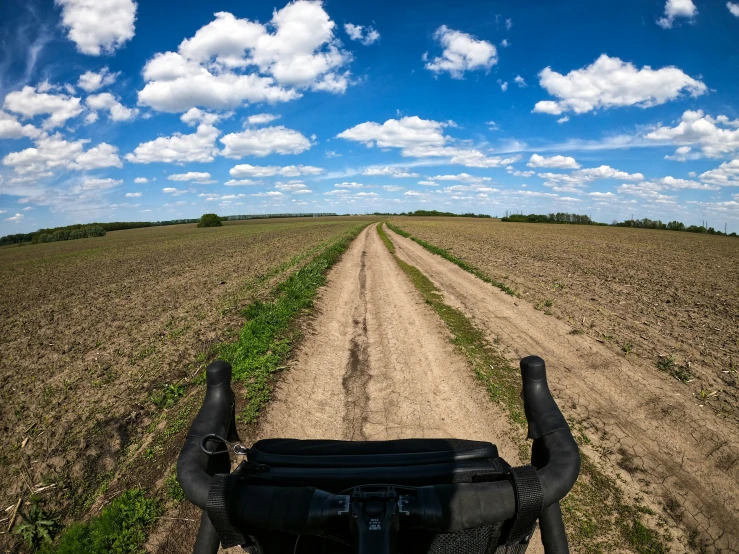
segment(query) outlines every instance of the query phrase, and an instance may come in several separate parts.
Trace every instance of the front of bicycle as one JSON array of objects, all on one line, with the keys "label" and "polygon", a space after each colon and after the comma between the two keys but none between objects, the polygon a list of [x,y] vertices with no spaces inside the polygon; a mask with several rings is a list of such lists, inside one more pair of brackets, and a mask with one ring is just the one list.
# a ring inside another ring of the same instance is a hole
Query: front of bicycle
[{"label": "front of bicycle", "polygon": [[408,439],[392,441],[327,441],[284,439],[266,439],[238,452],[247,456],[234,472],[230,471],[229,447],[237,438],[234,427],[234,396],[230,386],[231,366],[216,361],[207,368],[207,394],[178,459],[178,478],[189,500],[204,510],[194,554],[214,553],[220,547],[241,545],[261,554],[276,554],[299,551],[374,554],[405,553],[466,554],[524,553],[538,521],[546,554],[567,554],[568,548],[559,503],[576,482],[580,461],[578,449],[567,424],[548,389],[544,360],[531,356],[521,360],[524,408],[529,425],[529,438],[533,439],[531,466],[509,467],[491,443],[450,439]]}]

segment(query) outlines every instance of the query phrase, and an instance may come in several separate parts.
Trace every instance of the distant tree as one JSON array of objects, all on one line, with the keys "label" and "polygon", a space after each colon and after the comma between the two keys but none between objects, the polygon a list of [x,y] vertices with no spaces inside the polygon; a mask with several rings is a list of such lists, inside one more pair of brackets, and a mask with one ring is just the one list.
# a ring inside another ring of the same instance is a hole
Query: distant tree
[{"label": "distant tree", "polygon": [[199,222],[197,225],[198,228],[205,227],[216,227],[222,225],[222,221],[220,217],[216,214],[212,213],[202,215]]},{"label": "distant tree", "polygon": [[685,225],[681,222],[676,221],[672,221],[667,224],[667,228],[668,230],[679,231],[685,231]]}]

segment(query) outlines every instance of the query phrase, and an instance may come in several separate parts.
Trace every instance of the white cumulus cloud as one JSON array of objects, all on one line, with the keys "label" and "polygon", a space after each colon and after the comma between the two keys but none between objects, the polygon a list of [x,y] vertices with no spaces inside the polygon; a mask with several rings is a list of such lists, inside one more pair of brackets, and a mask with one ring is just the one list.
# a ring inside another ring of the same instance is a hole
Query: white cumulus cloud
[{"label": "white cumulus cloud", "polygon": [[258,125],[265,124],[269,123],[280,118],[280,115],[278,115],[267,113],[261,113],[249,116],[247,119],[248,124],[254,125]]},{"label": "white cumulus cloud", "polygon": [[174,187],[166,187],[161,190],[166,194],[169,194],[173,196],[180,196],[185,194],[197,192],[195,189],[178,189]]},{"label": "white cumulus cloud", "polygon": [[235,158],[240,158],[244,156],[252,156],[263,157],[274,153],[283,154],[298,154],[312,147],[310,140],[297,131],[280,126],[253,129],[246,129],[240,132],[226,135],[219,140],[226,146],[221,153],[224,157]]},{"label": "white cumulus cloud", "polygon": [[248,179],[234,180],[233,179],[225,182],[225,186],[243,186],[260,185],[264,183],[260,181],[256,181]]},{"label": "white cumulus cloud", "polygon": [[425,120],[415,116],[398,119],[390,119],[381,124],[373,122],[367,122],[359,124],[338,134],[337,137],[363,143],[367,146],[376,146],[382,148],[396,147],[397,148],[410,149],[417,146],[443,146],[447,140],[442,131],[445,124],[431,120]]},{"label": "white cumulus cloud", "polygon": [[110,119],[114,121],[127,121],[135,118],[138,114],[138,109],[125,107],[110,93],[105,92],[100,94],[91,95],[86,98],[86,104],[92,111],[106,110],[108,111]]},{"label": "white cumulus cloud", "polygon": [[451,29],[443,25],[434,32],[434,37],[444,49],[440,57],[436,57],[425,64],[425,68],[437,74],[448,72],[452,78],[461,79],[465,71],[488,70],[498,62],[497,51],[494,45],[487,41],[477,39],[469,34]]},{"label": "white cumulus cloud", "polygon": [[420,176],[418,173],[413,173],[406,170],[388,167],[384,167],[382,168],[368,168],[363,171],[361,175],[374,176],[388,176],[394,178],[416,178]]},{"label": "white cumulus cloud", "polygon": [[98,56],[104,53],[111,54],[134,36],[134,26],[137,4],[132,0],[55,0],[56,4],[62,7],[62,18],[61,23],[67,30],[68,38],[76,44],[77,50],[85,54]]},{"label": "white cumulus cloud", "polygon": [[207,172],[191,172],[179,174],[172,174],[167,177],[168,180],[181,182],[184,181],[190,181],[195,182],[199,184],[212,184],[217,182],[211,178],[211,174]]},{"label": "white cumulus cloud", "polygon": [[11,139],[27,137],[32,138],[39,136],[41,132],[35,127],[29,124],[24,125],[19,122],[16,117],[6,112],[0,110],[0,139]]},{"label": "white cumulus cloud", "polygon": [[289,101],[301,97],[301,90],[308,88],[342,94],[349,84],[349,73],[344,67],[353,59],[334,35],[335,24],[322,7],[321,2],[297,0],[276,11],[268,24],[237,18],[229,12],[216,12],[215,20],[199,29],[193,37],[182,41],[177,52],[157,53],[146,65],[143,72],[147,84],[139,93],[139,103],[161,111],[177,112],[196,106],[214,109],[235,108],[245,103]]},{"label": "white cumulus cloud", "polygon": [[44,129],[49,129],[63,125],[70,119],[79,115],[84,109],[80,104],[80,98],[62,94],[48,94],[49,84],[42,84],[37,87],[25,86],[19,91],[12,92],[7,95],[4,102],[4,108],[9,111],[20,114],[26,118],[31,118],[41,115],[50,115],[42,124]]},{"label": "white cumulus cloud", "polygon": [[370,26],[355,25],[350,23],[344,25],[345,32],[349,35],[351,40],[358,41],[365,45],[370,45],[380,39],[380,33]]},{"label": "white cumulus cloud", "polygon": [[367,122],[359,124],[338,134],[337,137],[362,143],[367,147],[400,148],[402,157],[439,158],[445,159],[442,163],[463,165],[469,167],[496,167],[517,161],[520,157],[503,158],[496,156],[489,156],[480,150],[466,146],[460,147],[451,145],[455,142],[443,133],[444,126],[454,127],[453,122],[441,122],[422,119],[416,116],[407,116],[400,119],[390,119],[381,124],[374,122]]},{"label": "white cumulus cloud", "polygon": [[692,0],[667,0],[664,10],[664,17],[657,20],[657,24],[664,29],[672,28],[674,23],[677,18],[684,18],[691,21],[697,13],[697,9]]},{"label": "white cumulus cloud", "polygon": [[148,179],[144,177],[138,177],[134,179],[134,183],[139,184],[141,184],[148,183]]},{"label": "white cumulus cloud", "polygon": [[318,175],[324,172],[323,168],[313,166],[299,165],[291,165],[282,167],[276,166],[256,166],[248,164],[241,164],[233,167],[229,172],[232,177],[268,177],[280,175],[280,176],[291,177],[305,175]]},{"label": "white cumulus cloud", "polygon": [[727,2],[727,8],[729,9],[730,13],[736,17],[739,17],[739,3],[737,3]]},{"label": "white cumulus cloud", "polygon": [[195,133],[188,134],[176,133],[169,137],[160,137],[152,141],[139,144],[133,152],[126,155],[126,160],[133,163],[150,163],[155,162],[172,163],[195,162],[210,162],[218,152],[215,142],[221,132],[212,125],[218,120],[218,116],[193,108],[181,116],[181,120],[190,125],[198,125]]},{"label": "white cumulus cloud", "polygon": [[663,141],[679,145],[694,145],[700,148],[700,152],[693,156],[688,149],[681,146],[672,158],[681,161],[695,157],[706,157],[715,158],[739,150],[739,119],[732,120],[723,114],[714,118],[700,110],[695,111],[689,110],[684,112],[679,123],[674,127],[660,126],[645,135],[646,140]]},{"label": "white cumulus cloud", "polygon": [[15,172],[20,174],[31,173],[38,174],[56,169],[73,170],[96,169],[107,167],[122,167],[122,163],[117,153],[117,147],[103,143],[84,152],[84,145],[90,142],[87,138],[74,141],[66,141],[61,134],[57,133],[53,135],[43,135],[34,141],[35,146],[18,152],[11,152],[3,158],[2,163],[7,166],[14,167]]},{"label": "white cumulus cloud", "polygon": [[103,67],[101,71],[97,73],[92,71],[87,71],[81,75],[78,81],[77,86],[89,93],[94,92],[99,89],[114,83],[119,74],[110,72],[108,67]]},{"label": "white cumulus cloud", "polygon": [[638,69],[632,64],[603,54],[592,64],[584,68],[571,71],[565,76],[547,67],[539,73],[540,85],[559,100],[548,100],[537,102],[533,112],[547,113],[557,115],[567,112],[582,114],[593,110],[624,106],[634,106],[645,108],[659,105],[678,98],[683,92],[695,97],[707,92],[707,87],[702,82],[692,78],[676,67],[671,66],[655,70],[648,66]]},{"label": "white cumulus cloud", "polygon": [[722,163],[718,168],[704,172],[700,176],[701,181],[722,186],[739,186],[739,158],[730,161]]},{"label": "white cumulus cloud", "polygon": [[556,155],[548,158],[534,153],[527,164],[530,167],[541,168],[539,167],[547,168],[570,169],[576,169],[580,168],[580,164],[578,164],[574,158],[560,155]]}]

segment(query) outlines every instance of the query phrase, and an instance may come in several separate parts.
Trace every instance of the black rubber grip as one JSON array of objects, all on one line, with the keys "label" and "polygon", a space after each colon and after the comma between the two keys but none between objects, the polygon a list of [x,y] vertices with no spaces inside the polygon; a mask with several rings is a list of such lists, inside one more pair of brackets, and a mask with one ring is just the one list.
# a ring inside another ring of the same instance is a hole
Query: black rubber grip
[{"label": "black rubber grip", "polygon": [[[230,364],[222,361],[215,361],[209,365],[206,371],[207,389],[203,404],[190,428],[177,462],[177,478],[188,499],[200,508],[205,510],[212,476],[218,473],[230,473],[230,460],[227,453],[208,456],[201,449],[201,438],[209,434],[216,434],[225,438],[230,434],[233,419],[234,397],[230,384],[232,370]],[[205,446],[214,451],[223,449],[223,444],[217,441],[208,441]]]},{"label": "black rubber grip", "polygon": [[569,554],[568,542],[563,522],[559,503],[557,502],[544,509],[539,519],[542,541],[544,548],[546,554]]},{"label": "black rubber grip", "polygon": [[546,375],[546,369],[544,360],[537,356],[529,356],[521,359],[520,366],[522,375],[523,395],[525,413],[528,422],[529,438],[537,439],[560,429],[569,429],[567,423],[552,396],[549,390]]}]

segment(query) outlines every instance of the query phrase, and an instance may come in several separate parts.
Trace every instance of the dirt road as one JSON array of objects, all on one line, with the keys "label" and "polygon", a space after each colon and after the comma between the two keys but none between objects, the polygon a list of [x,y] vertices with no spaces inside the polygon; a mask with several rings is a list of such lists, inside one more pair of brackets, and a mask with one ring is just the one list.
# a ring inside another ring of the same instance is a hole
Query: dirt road
[{"label": "dirt road", "polygon": [[570,421],[579,420],[595,427],[588,434],[623,482],[629,497],[640,496],[660,513],[666,508],[672,518],[682,523],[686,536],[695,532],[694,540],[710,550],[739,553],[739,436],[735,425],[719,419],[695,403],[676,380],[674,384],[655,377],[656,369],[636,360],[615,354],[590,338],[570,334],[570,326],[537,310],[524,301],[508,296],[410,240],[388,231],[400,258],[424,272],[443,293],[446,302],[467,314],[488,336],[507,348],[512,359],[535,353],[547,360],[553,393]]},{"label": "dirt road", "polygon": [[371,226],[358,237],[329,275],[328,281],[317,302],[317,316],[310,324],[306,337],[276,389],[274,397],[262,418],[258,437],[326,438],[356,440],[378,440],[417,437],[451,437],[490,441],[498,445],[501,455],[511,462],[517,462],[517,450],[510,438],[512,431],[504,412],[491,404],[481,386],[475,382],[470,367],[449,341],[450,335],[440,320],[426,304],[380,240],[375,226]]}]

